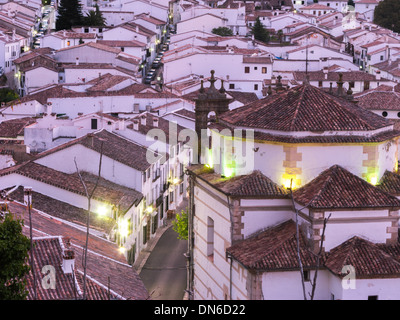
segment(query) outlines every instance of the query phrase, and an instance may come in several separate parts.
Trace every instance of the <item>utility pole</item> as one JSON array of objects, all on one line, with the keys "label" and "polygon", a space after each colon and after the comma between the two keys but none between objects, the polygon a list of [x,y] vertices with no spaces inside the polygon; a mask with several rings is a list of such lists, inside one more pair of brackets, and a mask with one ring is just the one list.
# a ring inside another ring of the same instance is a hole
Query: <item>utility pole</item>
[{"label": "utility pole", "polygon": [[29,220],[30,230],[30,260],[31,270],[33,278],[34,299],[35,300],[37,300],[36,278],[36,276],[34,264],[34,248],[33,244],[32,225],[31,207],[32,199],[32,188],[30,187],[25,187],[24,190],[24,201],[27,205],[28,209]]}]

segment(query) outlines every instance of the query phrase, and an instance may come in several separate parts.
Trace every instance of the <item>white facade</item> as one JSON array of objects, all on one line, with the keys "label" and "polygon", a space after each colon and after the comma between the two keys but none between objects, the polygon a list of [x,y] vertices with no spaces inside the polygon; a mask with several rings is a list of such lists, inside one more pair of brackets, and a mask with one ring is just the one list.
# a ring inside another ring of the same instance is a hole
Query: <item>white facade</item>
[{"label": "white facade", "polygon": [[207,13],[202,15],[201,15],[181,21],[176,24],[176,29],[177,33],[181,33],[186,32],[192,30],[197,30],[205,32],[211,33],[214,28],[222,27],[226,27],[227,20],[225,18],[211,14]]}]

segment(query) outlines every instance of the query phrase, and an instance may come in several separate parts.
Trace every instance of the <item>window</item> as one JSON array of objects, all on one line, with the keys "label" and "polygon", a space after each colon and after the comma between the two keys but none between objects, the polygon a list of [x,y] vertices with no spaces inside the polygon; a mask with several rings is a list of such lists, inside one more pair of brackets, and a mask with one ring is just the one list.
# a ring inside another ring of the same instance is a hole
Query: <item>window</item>
[{"label": "window", "polygon": [[398,112],[397,115],[400,119],[400,112]]},{"label": "window", "polygon": [[179,187],[179,190],[180,194],[183,194],[184,189],[184,185],[182,182]]},{"label": "window", "polygon": [[250,67],[245,67],[244,71],[245,73],[249,73],[250,71]]},{"label": "window", "polygon": [[91,129],[96,130],[98,126],[97,121],[97,119],[91,119]]},{"label": "window", "polygon": [[303,273],[304,281],[310,281],[310,271],[308,270],[304,270]]},{"label": "window", "polygon": [[371,295],[373,296],[368,296],[368,300],[378,300],[378,296],[376,295]]},{"label": "window", "polygon": [[267,67],[262,67],[262,73],[265,74],[267,73]]},{"label": "window", "polygon": [[254,70],[258,70],[258,67],[254,67]]},{"label": "window", "polygon": [[207,255],[213,262],[214,246],[214,221],[212,218],[208,217],[207,220]]},{"label": "window", "polygon": [[235,89],[235,84],[231,83],[230,85],[229,83],[229,89]]},{"label": "window", "polygon": [[254,84],[254,90],[257,91],[258,89],[258,84]]},{"label": "window", "polygon": [[319,81],[318,84],[319,87],[322,87],[323,85],[323,81]]},{"label": "window", "polygon": [[84,28],[84,33],[88,33],[89,32],[89,28]]},{"label": "window", "polygon": [[382,114],[383,117],[387,117],[388,115],[389,114],[385,111],[383,111]]},{"label": "window", "polygon": [[143,234],[143,244],[146,244],[148,239],[147,225],[144,225],[143,228],[143,232],[142,230]]},{"label": "window", "polygon": [[67,46],[70,46],[70,41],[67,41]]}]

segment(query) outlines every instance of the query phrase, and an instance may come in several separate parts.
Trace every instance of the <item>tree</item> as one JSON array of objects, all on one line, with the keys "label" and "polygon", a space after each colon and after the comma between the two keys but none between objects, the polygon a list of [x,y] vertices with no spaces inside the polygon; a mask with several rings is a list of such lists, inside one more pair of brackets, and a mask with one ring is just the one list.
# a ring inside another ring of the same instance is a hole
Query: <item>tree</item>
[{"label": "tree", "polygon": [[374,23],[384,28],[392,30],[397,33],[400,32],[400,0],[382,0],[375,9],[374,14]]},{"label": "tree", "polygon": [[106,20],[103,16],[97,4],[95,6],[95,10],[91,10],[87,13],[86,17],[83,18],[83,24],[86,26],[101,26],[101,27],[105,26],[105,22]]},{"label": "tree", "polygon": [[[304,300],[307,300],[303,264],[301,259],[300,240],[301,234],[300,236],[299,223],[299,212],[308,207],[310,203],[314,200],[316,196],[314,196],[308,204],[302,208],[298,209],[295,204],[292,187],[293,179],[291,179],[289,191],[290,191],[290,195],[292,202],[293,207],[295,211],[296,235],[296,245],[297,257],[299,265],[303,295]],[[316,260],[315,270],[313,280],[309,279],[311,286],[311,294],[309,291],[308,294],[311,300],[314,300],[315,293],[317,282],[318,272],[321,266],[321,261],[323,258],[323,244],[325,236],[325,232],[327,224],[331,215],[330,213],[329,216],[323,220],[323,227],[322,232],[321,239],[318,252],[316,253],[311,252],[315,256]]]},{"label": "tree", "polygon": [[79,0],[61,0],[58,9],[58,14],[56,22],[56,30],[66,30],[71,29],[72,26],[82,25],[83,21],[82,6]]},{"label": "tree", "polygon": [[181,240],[188,240],[188,210],[186,209],[187,210],[182,210],[181,213],[176,215],[175,220],[172,221],[173,229],[178,235],[178,239]]},{"label": "tree", "polygon": [[263,42],[268,43],[270,40],[270,35],[268,31],[263,25],[260,20],[258,16],[251,32],[254,36],[255,39]]},{"label": "tree", "polygon": [[28,238],[22,234],[23,221],[18,219],[14,219],[11,213],[7,212],[4,217],[0,216],[0,300],[25,300],[29,292],[26,289],[26,277],[30,269],[28,263],[28,253],[30,246],[30,242]]},{"label": "tree", "polygon": [[214,28],[212,29],[212,33],[217,35],[224,36],[232,36],[233,34],[232,30],[230,28],[226,27],[217,27],[219,28]]},{"label": "tree", "polygon": [[0,91],[0,102],[7,102],[15,100],[19,98],[19,96],[16,92],[9,88],[1,88]]}]

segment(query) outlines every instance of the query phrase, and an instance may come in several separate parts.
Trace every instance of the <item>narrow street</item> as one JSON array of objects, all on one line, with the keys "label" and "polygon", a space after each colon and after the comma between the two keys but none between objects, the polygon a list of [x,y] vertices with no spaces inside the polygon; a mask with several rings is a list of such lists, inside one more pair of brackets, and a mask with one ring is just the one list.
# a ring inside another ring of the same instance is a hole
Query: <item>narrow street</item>
[{"label": "narrow street", "polygon": [[177,239],[177,235],[173,229],[169,227],[160,238],[149,256],[140,273],[140,277],[150,294],[152,300],[182,300],[184,295],[184,291],[186,288],[186,261],[184,254],[187,249],[187,241]]}]

